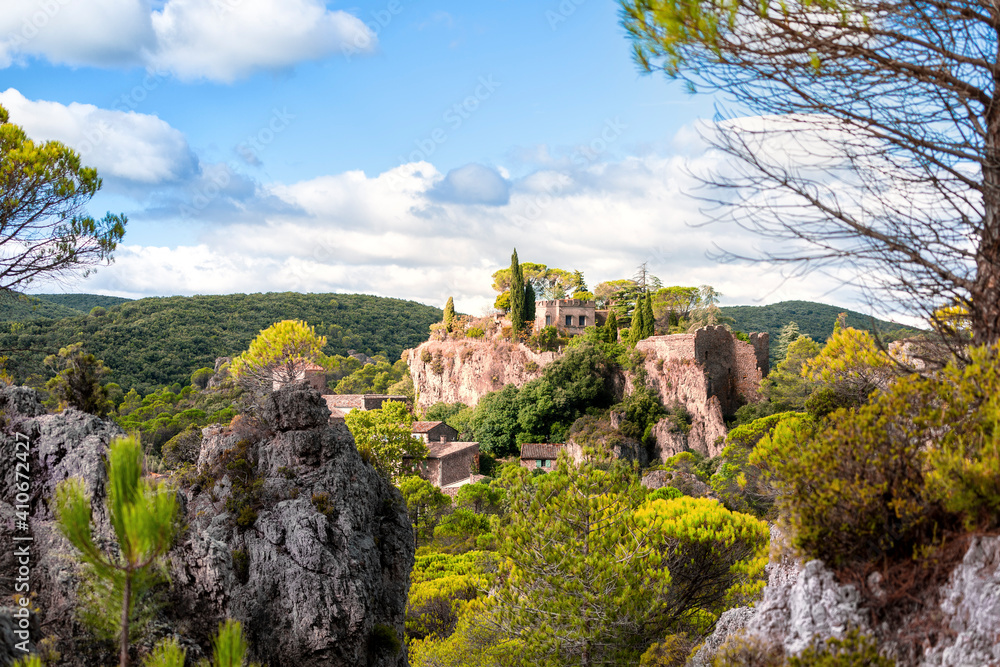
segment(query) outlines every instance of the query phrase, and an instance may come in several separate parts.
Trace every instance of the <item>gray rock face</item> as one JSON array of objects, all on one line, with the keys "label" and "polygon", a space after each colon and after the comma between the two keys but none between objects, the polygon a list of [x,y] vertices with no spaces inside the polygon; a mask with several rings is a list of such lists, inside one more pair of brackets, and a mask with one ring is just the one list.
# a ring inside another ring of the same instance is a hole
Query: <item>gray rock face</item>
[{"label": "gray rock face", "polygon": [[933,647],[925,656],[924,666],[956,666],[991,665],[1000,663],[1000,554],[1000,537],[973,537],[962,563],[952,572],[948,583],[942,588],[940,596],[940,609],[954,637],[954,642]]},{"label": "gray rock face", "polygon": [[[326,405],[317,395],[291,387],[275,393],[271,417],[285,430],[260,434],[239,452],[248,465],[233,468],[231,449],[246,438],[221,429],[207,429],[199,462],[216,477],[199,489],[181,488],[183,532],[170,556],[171,586],[155,624],[157,633],[177,634],[193,659],[207,653],[219,622],[228,616],[243,622],[255,659],[272,665],[405,667],[406,655],[391,638],[403,638],[403,619],[414,550],[411,526],[399,491],[361,460],[349,431],[343,425],[327,426]],[[80,646],[79,638],[86,635],[75,616],[79,570],[69,544],[56,532],[48,503],[59,480],[80,475],[95,497],[93,506],[99,540],[112,535],[104,514],[105,454],[108,442],[122,432],[116,426],[80,412],[69,411],[25,419],[20,426],[32,441],[32,581],[45,633],[57,635],[64,664],[82,667],[102,665],[108,660]],[[5,436],[0,441],[0,526],[0,569],[10,573],[14,522],[14,440]],[[236,515],[244,506],[253,511],[243,527],[236,526]]]},{"label": "gray rock face", "polygon": [[[768,568],[768,582],[761,600],[755,607],[729,610],[721,617],[715,631],[692,661],[691,665],[708,665],[713,655],[729,636],[738,632],[782,648],[786,654],[797,654],[812,644],[833,637],[843,637],[846,632],[855,628],[877,637],[880,645],[891,650],[900,645],[892,629],[885,627],[871,628],[869,611],[862,606],[861,596],[854,586],[838,584],[833,574],[820,560],[804,562],[789,558],[776,559],[773,555]],[[953,571],[947,583],[928,598],[938,600],[938,609],[925,609],[923,613],[943,620],[948,630],[938,633],[937,645],[924,647],[924,654],[916,660],[909,656],[897,657],[901,664],[911,664],[917,667],[971,667],[1000,663],[1000,571],[1000,537],[977,537],[972,539],[963,560]],[[914,627],[919,618],[903,619],[900,628]],[[772,528],[772,544],[782,539],[779,532]]]},{"label": "gray rock face", "polygon": [[330,411],[326,403],[318,393],[310,388],[308,384],[303,382],[287,386],[267,396],[261,409],[261,418],[269,425],[279,431],[301,430],[324,426],[329,421]]}]

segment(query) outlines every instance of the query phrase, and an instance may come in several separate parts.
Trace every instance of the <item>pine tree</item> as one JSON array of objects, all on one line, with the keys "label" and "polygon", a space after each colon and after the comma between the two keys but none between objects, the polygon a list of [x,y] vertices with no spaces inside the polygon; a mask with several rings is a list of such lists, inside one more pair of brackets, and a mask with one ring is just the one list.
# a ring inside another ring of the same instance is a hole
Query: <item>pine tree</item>
[{"label": "pine tree", "polygon": [[456,316],[453,298],[450,296],[446,304],[444,311],[443,323],[444,323],[446,331],[451,332],[452,330],[453,322]]},{"label": "pine tree", "polygon": [[82,478],[72,478],[59,483],[56,490],[56,513],[58,529],[80,553],[78,558],[92,567],[96,576],[111,583],[115,595],[120,595],[122,603],[119,630],[119,667],[129,667],[129,629],[136,599],[158,579],[156,572],[173,541],[176,529],[175,520],[177,508],[176,493],[165,485],[155,484],[142,477],[143,448],[136,437],[118,438],[111,443],[108,456],[106,498],[109,519],[117,539],[117,548],[106,551],[94,544],[90,498]]},{"label": "pine tree", "polygon": [[46,388],[57,401],[60,409],[72,407],[88,413],[103,417],[109,413],[113,407],[107,396],[107,392],[101,381],[109,372],[101,360],[97,360],[95,356],[84,351],[81,343],[75,343],[59,350],[58,354],[50,355],[44,359],[45,365],[57,371],[57,374],[46,383]]},{"label": "pine tree", "polygon": [[801,334],[799,327],[795,321],[789,321],[782,329],[778,339],[775,354],[777,360],[783,360],[787,354],[788,346],[793,342],[798,339]]},{"label": "pine tree", "polygon": [[509,291],[510,295],[510,307],[509,314],[512,330],[512,339],[516,341],[525,322],[525,294],[523,273],[520,266],[516,249],[512,252],[510,271],[511,275]]}]

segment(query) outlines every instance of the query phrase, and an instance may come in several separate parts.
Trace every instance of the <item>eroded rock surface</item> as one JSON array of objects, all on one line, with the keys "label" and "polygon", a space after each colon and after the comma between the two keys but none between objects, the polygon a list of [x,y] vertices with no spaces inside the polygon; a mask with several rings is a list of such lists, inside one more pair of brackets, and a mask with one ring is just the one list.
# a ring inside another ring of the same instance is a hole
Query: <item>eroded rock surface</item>
[{"label": "eroded rock surface", "polygon": [[[255,659],[273,665],[296,665],[301,667],[372,665],[383,667],[407,665],[405,650],[397,650],[403,636],[403,617],[414,550],[411,526],[400,493],[360,458],[348,429],[344,425],[327,426],[324,401],[296,386],[277,391],[266,408],[272,431],[207,429],[200,462],[213,473],[181,491],[182,533],[170,555],[171,586],[153,627],[155,634],[175,634],[189,650],[189,659],[206,655],[219,622],[227,616],[243,621]],[[57,636],[63,664],[84,667],[110,663],[107,656],[90,646],[76,616],[79,569],[69,544],[56,532],[50,507],[56,483],[69,477],[81,476],[92,493],[98,540],[108,541],[111,535],[104,509],[105,454],[109,441],[122,432],[115,425],[73,410],[55,415],[35,415],[10,421],[31,440],[33,565],[32,582],[45,634]],[[7,433],[0,444],[0,572],[11,572],[11,536],[14,531],[14,437]],[[257,514],[242,527],[235,524],[242,505]],[[13,404],[4,389],[0,394],[0,406]],[[257,488],[257,496],[243,494],[246,488]],[[240,457],[247,465],[228,465]]]},{"label": "eroded rock surface", "polygon": [[[761,599],[753,608],[739,608],[727,611],[690,665],[709,665],[714,652],[731,636],[738,633],[767,645],[780,647],[787,655],[797,654],[812,645],[833,637],[841,638],[853,628],[877,638],[880,647],[899,663],[921,667],[971,667],[1000,663],[1000,536],[973,537],[964,556],[940,590],[923,591],[927,604],[892,626],[871,627],[871,615],[855,586],[839,583],[831,570],[818,560],[804,562],[774,553],[768,568],[768,582]],[[922,654],[914,658],[912,641],[903,641],[899,633],[912,633],[912,627],[922,627],[929,617],[935,619],[945,627],[915,651]],[[780,544],[783,536],[772,528],[772,545]]]}]

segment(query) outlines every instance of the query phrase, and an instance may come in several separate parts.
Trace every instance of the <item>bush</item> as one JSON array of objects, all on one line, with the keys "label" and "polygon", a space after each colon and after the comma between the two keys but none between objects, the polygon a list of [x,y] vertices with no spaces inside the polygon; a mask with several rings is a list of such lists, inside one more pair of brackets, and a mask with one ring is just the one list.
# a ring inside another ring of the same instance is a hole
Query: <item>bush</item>
[{"label": "bush", "polygon": [[750,456],[758,442],[773,431],[782,420],[801,414],[792,412],[784,412],[762,418],[734,429],[728,434],[725,447],[719,457],[718,467],[708,482],[715,493],[729,509],[752,514],[761,518],[771,518],[775,496],[775,491],[766,481],[760,467],[750,462]]},{"label": "bush", "polygon": [[879,655],[877,643],[873,638],[862,634],[854,628],[842,640],[831,636],[823,645],[810,647],[797,656],[792,656],[787,660],[788,667],[895,667],[895,661]]},{"label": "bush", "polygon": [[195,464],[199,457],[202,438],[202,428],[192,425],[166,442],[162,447],[162,454],[163,462],[170,468],[175,468],[184,463]]},{"label": "bush", "polygon": [[779,492],[779,506],[792,528],[794,545],[805,554],[838,566],[889,557],[905,560],[944,535],[973,527],[986,530],[1000,526],[1000,456],[997,445],[1000,440],[1000,372],[995,349],[972,351],[970,364],[962,369],[953,364],[931,378],[905,377],[856,411],[838,410],[821,422],[799,416],[783,420],[751,455],[750,462],[765,468]]}]

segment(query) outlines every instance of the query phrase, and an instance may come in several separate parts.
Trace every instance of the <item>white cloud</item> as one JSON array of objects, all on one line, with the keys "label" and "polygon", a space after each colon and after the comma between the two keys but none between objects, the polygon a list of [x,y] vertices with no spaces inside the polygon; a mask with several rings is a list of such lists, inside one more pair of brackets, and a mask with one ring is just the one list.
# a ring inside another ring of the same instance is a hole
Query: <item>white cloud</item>
[{"label": "white cloud", "polygon": [[376,40],[374,33],[359,19],[343,11],[329,11],[320,0],[170,0],[160,10],[152,14],[152,25],[156,35],[156,49],[150,60],[153,67],[170,70],[183,79],[204,79],[228,81],[244,77],[259,69],[270,70],[285,68],[302,61],[321,59],[335,53],[371,52]]},{"label": "white cloud", "polygon": [[510,202],[493,206],[442,201],[434,193],[444,176],[428,163],[405,164],[377,175],[349,172],[269,188],[266,194],[298,212],[274,212],[263,216],[264,222],[223,224],[206,231],[196,246],[165,248],[122,246],[115,265],[76,289],[116,293],[130,296],[271,291],[357,292],[411,299],[440,306],[452,295],[461,311],[479,313],[493,303],[490,274],[508,263],[513,246],[523,260],[584,271],[589,284],[632,275],[642,261],[668,284],[712,284],[725,295],[725,303],[759,303],[791,298],[855,301],[853,294],[831,293],[838,281],[822,276],[788,282],[770,266],[721,265],[705,256],[717,241],[748,251],[759,239],[745,232],[725,226],[691,226],[706,221],[698,203],[685,195],[695,186],[680,157],[651,156],[583,166],[561,165],[510,182]]},{"label": "white cloud", "polygon": [[0,22],[0,68],[35,57],[60,65],[109,67],[142,65],[189,80],[203,79],[226,82],[245,77],[259,70],[276,70],[290,67],[300,62],[322,59],[334,54],[370,53],[377,45],[376,34],[358,18],[346,12],[327,10],[324,0],[166,0],[154,11],[149,0],[5,0]]},{"label": "white cloud", "polygon": [[126,66],[138,64],[154,38],[150,18],[149,0],[89,0],[85,2],[70,0],[5,0],[0,17],[0,66],[4,67],[30,56],[43,58],[57,64],[107,66]]},{"label": "white cloud", "polygon": [[197,162],[183,134],[156,116],[98,108],[94,105],[74,103],[65,105],[54,102],[28,100],[17,89],[10,88],[0,94],[0,104],[9,110],[11,122],[21,126],[30,138],[37,140],[57,140],[77,150],[84,164],[96,168],[102,177],[115,177],[135,182],[149,184],[181,179],[197,168]]}]

